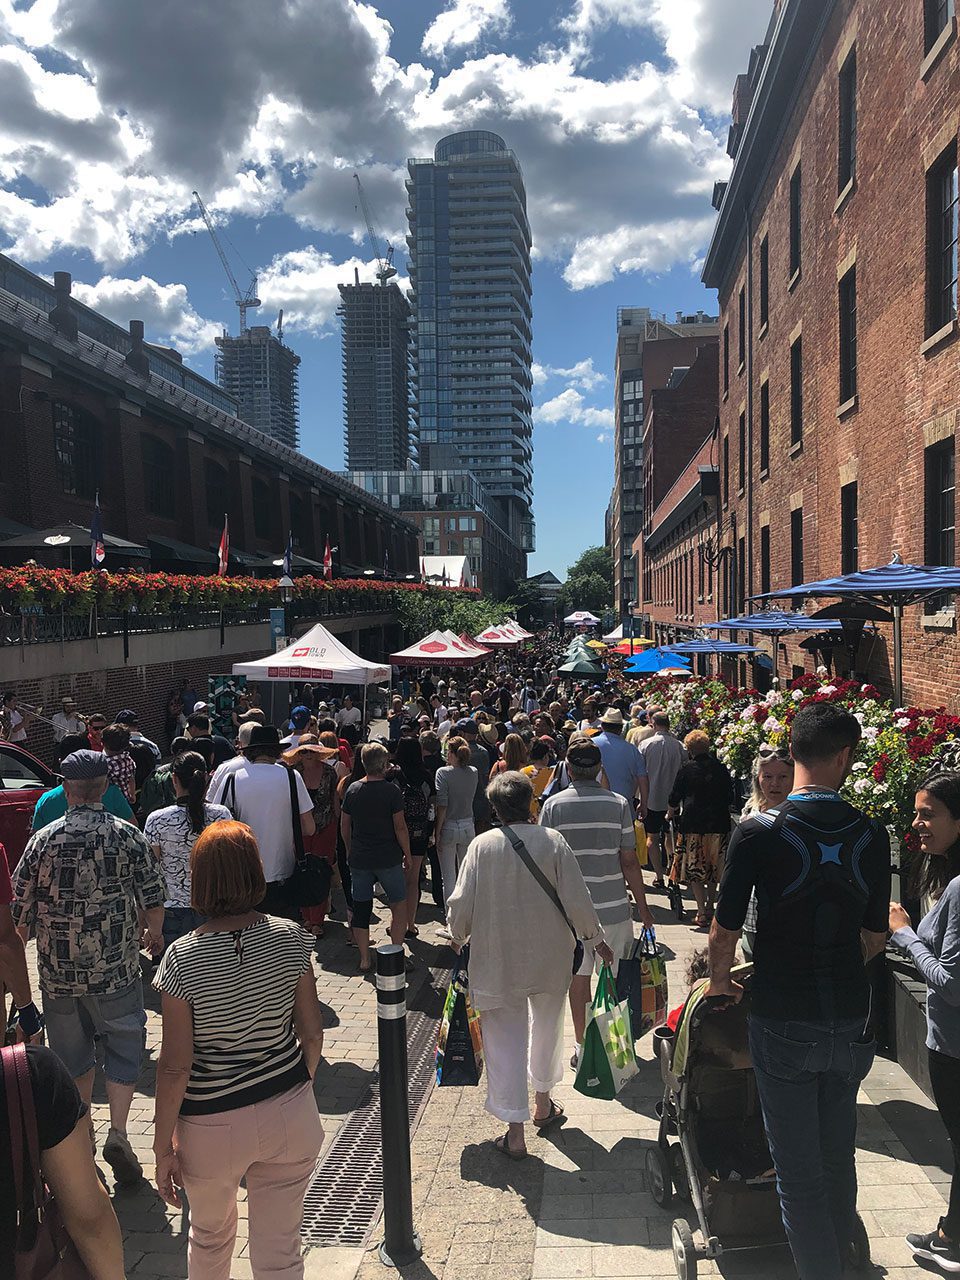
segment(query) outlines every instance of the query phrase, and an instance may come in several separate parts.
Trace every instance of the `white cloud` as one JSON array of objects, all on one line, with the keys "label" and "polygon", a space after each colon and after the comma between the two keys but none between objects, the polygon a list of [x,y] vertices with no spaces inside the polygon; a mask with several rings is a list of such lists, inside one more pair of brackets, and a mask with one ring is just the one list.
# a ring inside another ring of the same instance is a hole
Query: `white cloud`
[{"label": "white cloud", "polygon": [[614,413],[612,409],[595,407],[586,405],[582,394],[573,387],[568,387],[558,395],[534,408],[533,416],[535,421],[555,424],[563,422],[595,428],[612,427],[614,423]]},{"label": "white cloud", "polygon": [[[361,281],[374,281],[376,264],[357,257],[338,263],[329,253],[310,247],[277,256],[259,275],[258,292],[266,311],[284,309],[284,327],[320,333],[331,330],[339,300],[338,284],[353,282],[355,269],[359,271]],[[400,279],[401,288],[406,283]]]},{"label": "white cloud", "polygon": [[450,49],[465,48],[476,44],[482,36],[489,34],[503,35],[509,28],[511,20],[507,0],[449,0],[447,8],[437,15],[424,34],[421,49],[424,54],[435,57],[444,57]]},{"label": "white cloud", "polygon": [[571,384],[590,391],[608,381],[607,375],[595,369],[593,363],[593,357],[576,362],[571,368],[556,367],[534,362],[532,369],[533,385],[542,385],[552,378],[562,378]]},{"label": "white cloud", "polygon": [[143,320],[148,341],[173,346],[187,356],[210,349],[223,326],[199,316],[189,301],[186,286],[179,283],[165,285],[143,275],[137,279],[117,278],[107,275],[92,285],[74,282],[73,293],[81,302],[101,312],[125,328],[131,319]]},{"label": "white cloud", "polygon": [[566,281],[575,291],[608,282],[617,274],[639,271],[654,273],[667,270],[677,262],[686,261],[692,266],[709,235],[713,222],[712,218],[705,217],[697,220],[682,219],[658,225],[638,226],[625,225],[603,235],[588,236],[578,242],[563,273]]}]

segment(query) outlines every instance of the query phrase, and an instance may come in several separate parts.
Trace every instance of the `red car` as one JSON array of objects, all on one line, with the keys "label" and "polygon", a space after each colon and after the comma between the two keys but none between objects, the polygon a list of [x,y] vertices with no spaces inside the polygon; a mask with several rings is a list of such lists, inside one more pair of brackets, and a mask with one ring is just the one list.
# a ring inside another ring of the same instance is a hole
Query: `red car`
[{"label": "red car", "polygon": [[59,785],[59,778],[38,759],[23,747],[6,741],[0,741],[0,842],[4,845],[11,873],[16,866],[30,837],[32,817],[37,800],[46,790]]}]

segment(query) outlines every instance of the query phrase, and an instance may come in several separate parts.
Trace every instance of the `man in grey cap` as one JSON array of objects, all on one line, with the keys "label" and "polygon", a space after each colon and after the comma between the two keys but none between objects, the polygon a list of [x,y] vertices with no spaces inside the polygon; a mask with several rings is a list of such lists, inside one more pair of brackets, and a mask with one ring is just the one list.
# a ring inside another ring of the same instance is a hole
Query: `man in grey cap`
[{"label": "man in grey cap", "polygon": [[32,837],[14,874],[13,920],[26,936],[36,937],[39,978],[49,1045],[67,1065],[86,1104],[91,1102],[96,1062],[95,1037],[101,1039],[111,1126],[102,1152],[118,1183],[134,1183],[142,1177],[142,1168],[126,1136],[126,1124],[141,1066],[146,1018],[140,979],[141,911],[146,918],[145,945],[156,954],[162,949],[163,904],[166,894],[163,878],[149,843],[136,827],[109,814],[101,803],[107,784],[107,759],[99,752],[80,750],[66,756],[61,765],[68,811]]},{"label": "man in grey cap", "polygon": [[[634,894],[641,923],[650,929],[654,922],[645,898],[643,879],[637,856],[632,806],[624,797],[598,784],[602,755],[595,741],[583,734],[572,739],[565,760],[571,784],[548,799],[540,812],[539,825],[557,830],[566,839],[574,853],[600,921],[606,941],[614,954],[614,977],[619,960],[630,954],[634,941],[633,919],[627,888]],[[585,1028],[587,1006],[591,1000],[590,978],[595,962],[594,949],[585,945],[583,962],[572,979],[569,996],[577,1045],[570,1065],[577,1066]]]}]

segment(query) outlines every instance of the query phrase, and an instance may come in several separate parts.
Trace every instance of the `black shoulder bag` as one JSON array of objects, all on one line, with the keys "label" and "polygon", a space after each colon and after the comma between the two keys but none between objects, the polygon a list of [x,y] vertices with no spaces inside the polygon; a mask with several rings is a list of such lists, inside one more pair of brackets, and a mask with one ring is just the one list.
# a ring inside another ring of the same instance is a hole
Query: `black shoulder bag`
[{"label": "black shoulder bag", "polygon": [[297,908],[316,907],[328,901],[332,880],[332,866],[326,858],[309,856],[305,853],[299,806],[295,771],[289,767],[287,771],[290,790],[293,833],[296,863],[294,871],[285,884],[286,894],[291,904]]},{"label": "black shoulder bag", "polygon": [[530,873],[562,916],[573,936],[574,941],[573,974],[576,974],[582,963],[584,954],[584,944],[577,934],[563,906],[557,891],[534,861],[521,838],[508,825],[502,825],[502,830]]}]

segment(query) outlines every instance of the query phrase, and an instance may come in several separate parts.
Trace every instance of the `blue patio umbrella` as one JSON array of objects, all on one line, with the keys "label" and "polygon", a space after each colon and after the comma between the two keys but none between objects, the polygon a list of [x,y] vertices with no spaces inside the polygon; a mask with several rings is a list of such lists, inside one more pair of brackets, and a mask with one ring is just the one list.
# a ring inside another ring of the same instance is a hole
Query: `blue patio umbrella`
[{"label": "blue patio umbrella", "polygon": [[752,654],[760,651],[756,646],[716,640],[702,639],[697,639],[672,646],[671,652],[677,654]]},{"label": "blue patio umbrella", "polygon": [[[819,580],[764,594],[757,599],[779,598],[800,599],[807,597],[855,600],[889,607],[893,615],[894,700],[899,706],[903,700],[902,669],[902,620],[904,608],[944,592],[960,592],[960,566],[931,566],[904,564],[898,554],[889,564],[828,579]],[[817,620],[818,629],[823,629],[822,620]]]},{"label": "blue patio umbrella", "polygon": [[671,668],[682,669],[689,669],[689,660],[680,656],[674,652],[658,648],[650,648],[632,658],[626,663],[623,669],[626,674],[654,674],[662,670]]},{"label": "blue patio umbrella", "polygon": [[801,611],[790,611],[768,608],[754,613],[725,619],[717,622],[704,624],[704,630],[749,631],[770,634],[774,641],[774,657],[773,666],[775,675],[778,667],[779,638],[783,635],[806,631],[821,631],[842,629],[842,624],[836,620],[813,619]]}]

